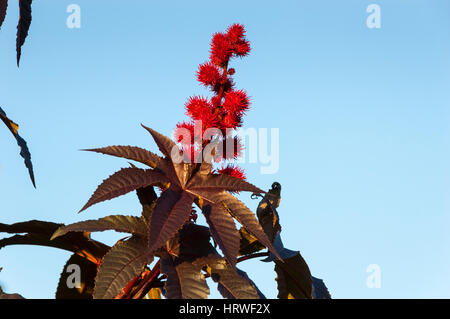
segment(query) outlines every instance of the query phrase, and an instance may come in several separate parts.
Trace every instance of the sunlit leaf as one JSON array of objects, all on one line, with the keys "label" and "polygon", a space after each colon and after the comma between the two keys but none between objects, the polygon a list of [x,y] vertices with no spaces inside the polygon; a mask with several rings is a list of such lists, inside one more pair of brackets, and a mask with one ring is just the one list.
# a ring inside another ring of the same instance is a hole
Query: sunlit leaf
[{"label": "sunlit leaf", "polygon": [[220,204],[207,205],[203,210],[203,213],[210,228],[210,231],[214,239],[224,254],[229,263],[233,266],[236,264],[240,246],[240,236],[233,219],[224,206]]},{"label": "sunlit leaf", "polygon": [[194,191],[221,191],[225,190],[232,191],[246,191],[254,193],[265,193],[261,189],[247,182],[232,176],[226,175],[211,174],[206,176],[197,175],[188,183],[187,187]]},{"label": "sunlit leaf", "polygon": [[161,195],[157,202],[152,214],[149,227],[149,250],[152,251],[159,248],[175,235],[178,230],[186,223],[192,209],[193,199],[192,195],[185,192],[180,193],[172,190],[173,189],[166,189]]},{"label": "sunlit leaf", "polygon": [[140,218],[133,216],[113,215],[102,218],[95,220],[90,220],[79,222],[69,225],[60,227],[53,235],[52,240],[58,237],[74,231],[83,232],[83,231],[90,232],[94,232],[110,230],[114,230],[118,232],[122,232],[140,235],[144,237],[147,235],[147,226],[144,220]]},{"label": "sunlit leaf", "polygon": [[[187,158],[183,155],[181,151],[175,143],[169,138],[157,132],[156,131],[141,124],[141,126],[147,130],[152,136],[160,151],[165,155],[167,159],[170,159],[170,164],[166,162],[165,169],[166,173],[170,178],[175,172],[179,184],[183,187],[186,183],[188,179],[189,175],[189,170],[190,166],[187,162]],[[164,163],[160,163],[160,167],[164,165]]]},{"label": "sunlit leaf", "polygon": [[168,182],[164,175],[159,172],[150,169],[146,169],[132,168],[124,168],[109,177],[100,185],[86,204],[79,212],[83,211],[89,207],[100,202],[109,200],[140,188],[159,183]]},{"label": "sunlit leaf", "polygon": [[148,264],[153,260],[153,256],[149,254],[146,245],[145,240],[135,237],[115,245],[111,249],[104,257],[99,268],[95,282],[94,297],[96,299],[111,299],[120,293],[127,283],[135,277],[142,271],[144,266]]},{"label": "sunlit leaf", "polygon": [[159,288],[152,288],[147,295],[147,299],[162,299],[161,296],[161,289]]},{"label": "sunlit leaf", "polygon": [[83,151],[88,151],[95,152],[107,155],[119,157],[124,158],[142,163],[151,167],[154,169],[162,158],[155,154],[145,149],[140,148],[132,146],[109,146],[109,147],[90,149],[86,149]]}]

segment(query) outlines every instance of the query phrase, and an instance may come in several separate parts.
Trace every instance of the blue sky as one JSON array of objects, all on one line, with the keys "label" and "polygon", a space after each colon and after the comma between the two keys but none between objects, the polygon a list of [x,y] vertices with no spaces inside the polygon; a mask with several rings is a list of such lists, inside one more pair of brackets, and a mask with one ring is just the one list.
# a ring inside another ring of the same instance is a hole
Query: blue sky
[{"label": "blue sky", "polygon": [[[236,87],[246,89],[254,103],[244,122],[245,127],[280,129],[280,170],[274,175],[260,175],[260,164],[244,164],[249,180],[265,190],[276,180],[282,184],[282,200],[279,209],[285,245],[301,252],[316,277],[323,278],[334,298],[450,298],[450,231],[450,151],[450,89],[450,3],[444,0],[336,1],[228,1],[225,8],[223,2],[133,1],[41,0],[33,3],[33,20],[29,37],[24,45],[20,70],[15,66],[15,34],[18,12],[17,3],[11,3],[6,21],[0,32],[0,104],[10,117],[21,125],[21,133],[31,148],[38,189],[32,188],[15,143],[6,128],[0,130],[1,150],[0,165],[1,223],[37,219],[68,223],[115,214],[140,214],[138,202],[133,193],[96,206],[81,214],[77,213],[101,181],[115,171],[127,165],[126,161],[78,151],[84,148],[120,144],[141,146],[156,151],[156,146],[139,124],[145,124],[169,136],[178,121],[185,119],[183,104],[190,95],[207,93],[195,80],[197,65],[207,60],[211,35],[235,22],[244,23],[253,49],[249,57],[234,62]],[[0,250],[0,282],[6,291],[19,293],[29,298],[53,298],[61,269],[71,253],[49,248],[16,246]],[[268,297],[276,297],[273,265],[252,261],[241,265]],[[81,29],[66,28],[66,7],[73,3],[81,6]],[[381,7],[381,29],[368,29],[366,7],[374,3]],[[381,270],[381,288],[369,289],[366,284],[368,264],[378,264]],[[93,237],[111,243],[122,235],[103,233]],[[242,198],[253,210],[258,205],[245,194]]]}]

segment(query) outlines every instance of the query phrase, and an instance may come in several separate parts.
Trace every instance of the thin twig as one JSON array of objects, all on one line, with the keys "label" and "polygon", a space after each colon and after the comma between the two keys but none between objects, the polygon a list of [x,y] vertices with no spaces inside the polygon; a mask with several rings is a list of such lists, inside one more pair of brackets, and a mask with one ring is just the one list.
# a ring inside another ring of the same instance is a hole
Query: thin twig
[{"label": "thin twig", "polygon": [[237,259],[237,263],[242,262],[246,260],[252,259],[254,258],[267,257],[271,254],[269,252],[265,252],[263,253],[257,253],[249,255],[243,256]]}]

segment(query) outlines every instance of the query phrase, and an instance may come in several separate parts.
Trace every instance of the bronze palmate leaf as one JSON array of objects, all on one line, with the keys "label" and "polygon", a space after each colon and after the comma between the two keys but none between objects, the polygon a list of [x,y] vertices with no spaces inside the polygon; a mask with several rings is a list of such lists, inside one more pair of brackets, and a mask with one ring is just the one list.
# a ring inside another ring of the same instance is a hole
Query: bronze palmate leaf
[{"label": "bronze palmate leaf", "polygon": [[106,179],[97,189],[81,211],[97,203],[114,198],[135,190],[157,185],[163,190],[155,205],[148,222],[148,251],[152,253],[163,246],[188,220],[194,202],[201,207],[210,227],[212,236],[223,252],[228,262],[234,267],[239,250],[239,244],[240,236],[234,224],[233,217],[263,244],[278,257],[278,254],[258,222],[254,214],[241,202],[228,192],[239,192],[246,191],[254,193],[265,193],[261,189],[247,182],[231,176],[215,174],[211,171],[212,166],[210,162],[194,163],[189,162],[176,144],[169,138],[149,128],[142,125],[152,136],[164,157],[160,157],[146,150],[137,147],[127,146],[115,146],[86,150],[128,159],[147,165],[150,169],[143,169],[135,167],[125,168]]}]

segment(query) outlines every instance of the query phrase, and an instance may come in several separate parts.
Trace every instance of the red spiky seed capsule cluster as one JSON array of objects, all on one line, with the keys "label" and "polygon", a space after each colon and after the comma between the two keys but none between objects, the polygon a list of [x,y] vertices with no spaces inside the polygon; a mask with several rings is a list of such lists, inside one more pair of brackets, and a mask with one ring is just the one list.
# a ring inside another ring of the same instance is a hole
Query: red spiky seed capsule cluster
[{"label": "red spiky seed capsule cluster", "polygon": [[[245,37],[245,27],[240,24],[233,24],[223,33],[215,33],[212,38],[210,52],[210,59],[199,66],[197,73],[197,80],[204,86],[210,89],[213,94],[210,98],[199,96],[190,97],[186,103],[186,114],[191,118],[191,122],[184,122],[178,123],[175,132],[177,142],[182,143],[182,150],[193,160],[208,141],[202,138],[208,129],[215,128],[221,131],[223,138],[221,146],[223,160],[232,160],[239,157],[243,148],[239,139],[232,135],[234,130],[242,126],[243,117],[250,107],[250,100],[245,90],[234,90],[235,85],[231,76],[235,74],[235,68],[229,68],[230,59],[236,57],[244,57],[251,51],[250,44]],[[245,179],[243,172],[238,166],[229,165],[218,170],[218,174],[226,174]],[[197,134],[202,136],[194,136],[196,121],[201,121],[201,126]],[[190,132],[191,139],[185,138],[183,132]],[[231,144],[226,142],[232,140]]]}]

